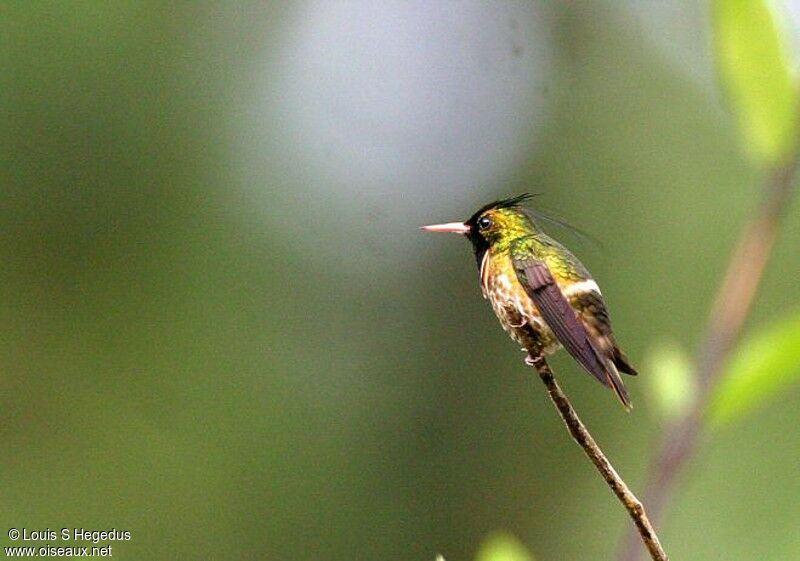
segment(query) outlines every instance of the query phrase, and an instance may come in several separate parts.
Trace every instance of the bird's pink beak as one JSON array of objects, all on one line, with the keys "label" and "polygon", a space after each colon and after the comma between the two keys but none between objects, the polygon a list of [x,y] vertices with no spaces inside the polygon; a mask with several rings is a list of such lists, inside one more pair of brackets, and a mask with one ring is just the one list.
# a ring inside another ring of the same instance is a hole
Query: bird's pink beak
[{"label": "bird's pink beak", "polygon": [[421,229],[432,232],[450,232],[465,235],[470,232],[470,226],[460,222],[453,222],[451,223],[447,223],[423,226],[422,225]]}]

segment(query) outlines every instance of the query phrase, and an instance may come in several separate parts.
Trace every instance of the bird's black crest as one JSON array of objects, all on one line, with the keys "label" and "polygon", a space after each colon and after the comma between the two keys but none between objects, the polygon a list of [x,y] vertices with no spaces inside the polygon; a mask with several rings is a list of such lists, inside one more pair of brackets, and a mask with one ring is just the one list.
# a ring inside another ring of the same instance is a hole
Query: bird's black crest
[{"label": "bird's black crest", "polygon": [[486,211],[498,209],[519,207],[528,200],[540,195],[539,193],[525,193],[512,197],[498,200],[485,205],[475,212],[471,218],[467,222],[467,224],[473,224]]}]

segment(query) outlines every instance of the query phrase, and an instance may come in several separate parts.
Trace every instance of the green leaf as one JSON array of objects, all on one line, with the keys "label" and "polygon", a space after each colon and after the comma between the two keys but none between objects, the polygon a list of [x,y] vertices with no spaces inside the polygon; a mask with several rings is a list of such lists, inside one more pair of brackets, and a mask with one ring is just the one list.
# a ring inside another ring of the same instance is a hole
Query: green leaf
[{"label": "green leaf", "polygon": [[737,421],[789,386],[800,378],[800,311],[794,315],[781,319],[766,327],[740,345],[729,363],[716,391],[709,410],[709,420],[712,425],[720,426]]},{"label": "green leaf", "polygon": [[476,561],[534,561],[534,557],[519,540],[509,533],[505,532],[492,532],[483,542],[476,557]]},{"label": "green leaf", "polygon": [[664,341],[653,347],[648,354],[645,367],[650,394],[656,407],[664,419],[671,420],[685,416],[696,400],[697,388],[693,363],[683,348],[673,341]]},{"label": "green leaf", "polygon": [[794,153],[798,120],[797,113],[797,89],[785,46],[770,10],[764,0],[715,0],[713,14],[714,39],[718,71],[738,119],[746,148],[759,163],[777,165],[789,158]]}]

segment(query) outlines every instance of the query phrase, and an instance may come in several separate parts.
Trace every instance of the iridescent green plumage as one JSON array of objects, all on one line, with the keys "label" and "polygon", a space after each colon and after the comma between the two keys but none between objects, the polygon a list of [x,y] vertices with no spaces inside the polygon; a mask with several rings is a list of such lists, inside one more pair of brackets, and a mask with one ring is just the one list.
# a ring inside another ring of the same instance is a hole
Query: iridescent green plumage
[{"label": "iridescent green plumage", "polygon": [[527,352],[526,362],[530,363],[535,357],[551,353],[563,346],[585,369],[602,383],[612,388],[624,405],[630,408],[630,402],[618,372],[637,374],[616,344],[607,311],[600,290],[588,271],[572,253],[540,230],[529,210],[520,205],[529,197],[523,196],[492,203],[483,207],[464,223],[454,223],[425,227],[433,231],[451,231],[465,234],[472,243],[480,273],[483,296],[489,300],[502,326]]},{"label": "iridescent green plumage", "polygon": [[521,259],[532,257],[545,263],[558,281],[569,282],[574,282],[591,279],[591,275],[585,267],[572,253],[559,243],[543,233],[521,237],[515,240],[512,247],[512,256]]}]

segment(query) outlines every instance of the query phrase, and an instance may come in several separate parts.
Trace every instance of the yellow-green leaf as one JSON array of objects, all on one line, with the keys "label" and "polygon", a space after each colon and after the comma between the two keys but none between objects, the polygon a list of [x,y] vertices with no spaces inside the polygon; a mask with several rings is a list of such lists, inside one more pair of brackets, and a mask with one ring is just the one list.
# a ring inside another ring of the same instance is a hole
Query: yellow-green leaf
[{"label": "yellow-green leaf", "polygon": [[797,87],[784,42],[771,11],[764,0],[714,0],[713,16],[715,52],[719,73],[738,120],[746,149],[761,164],[778,164],[790,157],[795,148],[798,119]]},{"label": "yellow-green leaf", "polygon": [[677,343],[670,341],[664,341],[653,347],[648,354],[644,370],[647,374],[646,378],[649,384],[649,389],[653,402],[664,419],[671,420],[685,416],[695,402],[697,391],[694,367],[690,358],[687,354]]},{"label": "yellow-green leaf", "polygon": [[534,561],[534,557],[518,539],[509,533],[505,532],[492,532],[483,542],[476,557],[476,561]]},{"label": "yellow-green leaf", "polygon": [[800,378],[800,311],[764,328],[741,344],[729,363],[716,391],[709,410],[709,422],[717,426],[734,422],[786,389]]}]

